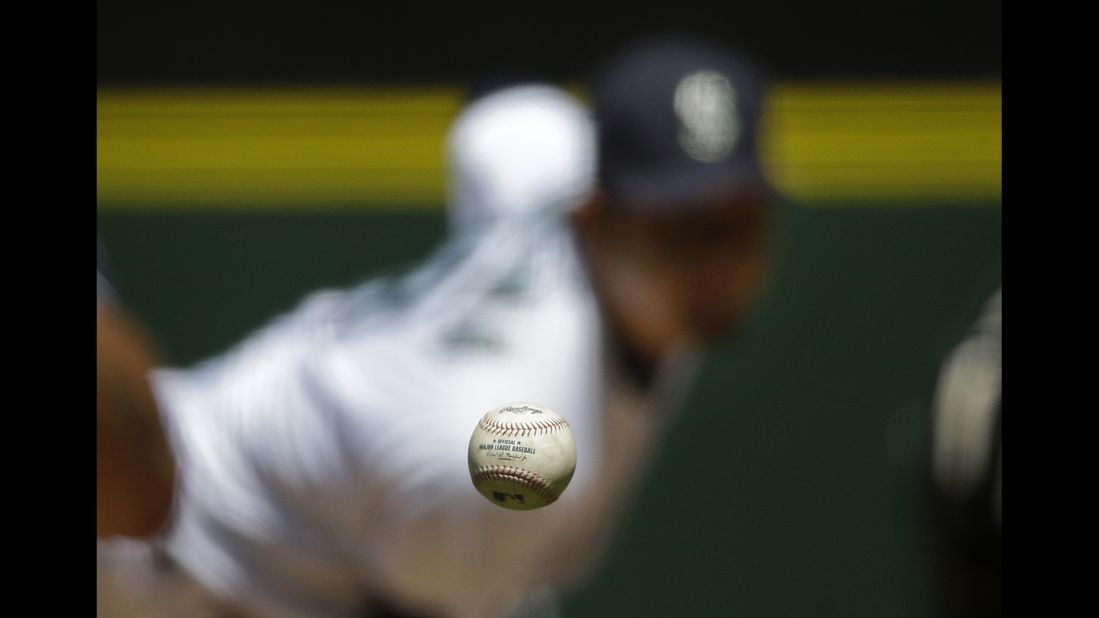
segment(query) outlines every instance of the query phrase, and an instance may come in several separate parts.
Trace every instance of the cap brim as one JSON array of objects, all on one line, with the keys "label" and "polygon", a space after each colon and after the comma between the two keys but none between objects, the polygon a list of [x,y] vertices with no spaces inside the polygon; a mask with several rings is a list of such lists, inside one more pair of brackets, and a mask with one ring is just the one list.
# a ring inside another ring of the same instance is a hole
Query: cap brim
[{"label": "cap brim", "polygon": [[627,202],[637,206],[664,210],[683,206],[729,190],[751,187],[762,187],[773,199],[780,196],[766,177],[758,160],[750,157],[731,159],[720,164],[698,165],[675,169],[666,169],[649,173],[622,175],[607,183],[607,190],[616,202]]}]

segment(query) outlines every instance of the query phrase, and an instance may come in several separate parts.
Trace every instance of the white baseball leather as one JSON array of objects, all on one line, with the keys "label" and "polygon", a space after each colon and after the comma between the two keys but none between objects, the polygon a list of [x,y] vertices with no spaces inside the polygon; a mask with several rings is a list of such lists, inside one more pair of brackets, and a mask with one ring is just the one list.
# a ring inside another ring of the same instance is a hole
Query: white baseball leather
[{"label": "white baseball leather", "polygon": [[502,507],[517,510],[528,510],[543,507],[557,500],[572,478],[576,464],[576,449],[570,426],[561,415],[543,406],[529,402],[516,402],[499,407],[485,414],[471,436],[468,460],[471,477],[475,488],[488,500]]}]

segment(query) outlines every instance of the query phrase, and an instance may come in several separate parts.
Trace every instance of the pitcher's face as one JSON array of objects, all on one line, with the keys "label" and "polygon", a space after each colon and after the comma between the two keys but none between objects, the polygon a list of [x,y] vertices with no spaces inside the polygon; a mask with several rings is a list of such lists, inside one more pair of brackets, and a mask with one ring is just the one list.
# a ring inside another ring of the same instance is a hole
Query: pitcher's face
[{"label": "pitcher's face", "polygon": [[726,192],[693,204],[680,205],[662,210],[634,205],[612,205],[604,211],[606,222],[607,265],[606,292],[631,336],[640,340],[645,348],[665,349],[668,344],[678,341],[705,343],[736,331],[757,295],[766,270],[767,257],[768,195],[764,189],[751,188]]}]

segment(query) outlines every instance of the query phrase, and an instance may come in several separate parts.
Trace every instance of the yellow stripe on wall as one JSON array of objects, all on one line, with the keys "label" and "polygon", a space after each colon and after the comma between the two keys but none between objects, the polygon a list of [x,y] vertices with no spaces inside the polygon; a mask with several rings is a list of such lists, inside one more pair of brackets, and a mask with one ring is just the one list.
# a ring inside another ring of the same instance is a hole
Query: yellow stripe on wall
[{"label": "yellow stripe on wall", "polygon": [[830,199],[994,200],[1000,198],[1002,178],[1002,120],[1000,83],[918,84],[787,84],[775,89],[763,148],[778,185],[801,200]]},{"label": "yellow stripe on wall", "polygon": [[[101,90],[97,97],[97,199],[101,209],[188,208],[437,207],[445,201],[445,136],[462,103],[458,88],[383,89],[329,88],[323,89],[247,90],[170,89],[150,90]],[[778,84],[772,94],[762,149],[778,186],[792,198],[808,202],[857,199],[916,200],[996,200],[1001,193],[1001,93],[1000,84],[832,84]]]}]

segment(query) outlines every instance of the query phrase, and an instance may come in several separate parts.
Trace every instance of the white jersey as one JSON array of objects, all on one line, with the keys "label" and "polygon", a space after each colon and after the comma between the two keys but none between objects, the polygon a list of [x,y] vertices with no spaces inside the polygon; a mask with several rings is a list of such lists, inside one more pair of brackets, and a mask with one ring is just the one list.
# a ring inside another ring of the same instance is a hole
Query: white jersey
[{"label": "white jersey", "polygon": [[[421,268],[403,277],[370,282],[352,290],[319,292],[223,356],[190,369],[157,372],[155,386],[180,460],[181,488],[176,519],[164,544],[169,555],[205,586],[239,606],[265,616],[352,616],[375,598],[408,610],[456,616],[494,616],[547,586],[560,590],[580,581],[596,565],[677,407],[696,362],[689,352],[661,369],[654,387],[643,393],[623,377],[607,348],[604,326],[572,237],[560,214],[542,214],[511,219],[481,236],[457,238]],[[478,494],[469,478],[466,447],[476,423],[486,411],[517,399],[537,402],[561,413],[571,425],[577,445],[577,470],[559,501],[539,510],[520,512],[498,508]]]}]

